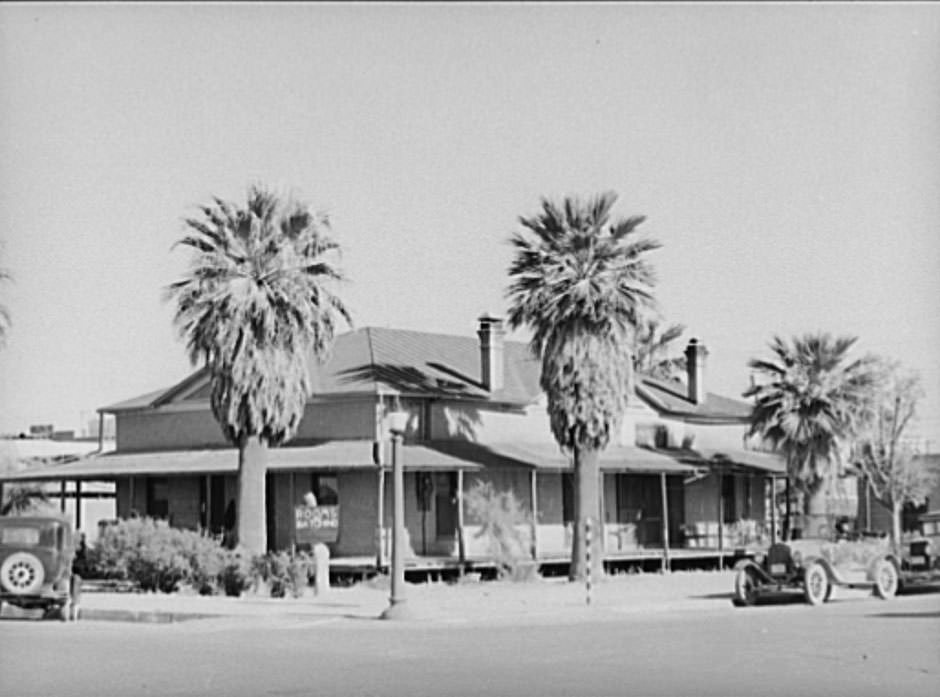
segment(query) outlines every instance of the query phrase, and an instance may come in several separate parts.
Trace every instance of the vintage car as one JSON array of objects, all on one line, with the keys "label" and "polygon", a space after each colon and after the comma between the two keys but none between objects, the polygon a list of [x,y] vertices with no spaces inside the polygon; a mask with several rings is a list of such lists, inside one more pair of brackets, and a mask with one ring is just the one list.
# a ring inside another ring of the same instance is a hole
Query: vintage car
[{"label": "vintage car", "polygon": [[734,604],[740,606],[753,605],[762,594],[772,592],[801,591],[808,604],[818,605],[829,600],[834,586],[858,589],[871,589],[879,598],[888,599],[895,595],[899,587],[900,560],[891,551],[887,539],[878,537],[856,537],[852,539],[803,539],[772,544],[764,555],[739,561],[735,566]]},{"label": "vintage car", "polygon": [[67,520],[55,517],[0,517],[0,611],[4,602],[25,609],[43,609],[46,617],[57,616],[64,620],[77,619],[81,579],[72,573],[72,566],[75,554],[75,540],[72,527]]},{"label": "vintage car", "polygon": [[919,531],[909,538],[902,540],[902,550],[900,569],[900,585],[901,589],[922,584],[935,584],[940,583],[940,510],[927,512],[919,517]]}]

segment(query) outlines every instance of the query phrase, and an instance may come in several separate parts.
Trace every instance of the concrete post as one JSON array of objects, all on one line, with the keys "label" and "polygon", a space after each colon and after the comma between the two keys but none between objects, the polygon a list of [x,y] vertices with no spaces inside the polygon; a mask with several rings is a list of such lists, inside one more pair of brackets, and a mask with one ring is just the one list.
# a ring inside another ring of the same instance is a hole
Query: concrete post
[{"label": "concrete post", "polygon": [[330,586],[329,574],[330,566],[330,554],[329,549],[324,543],[316,543],[313,548],[313,553],[315,565],[315,591],[318,596],[327,592]]}]

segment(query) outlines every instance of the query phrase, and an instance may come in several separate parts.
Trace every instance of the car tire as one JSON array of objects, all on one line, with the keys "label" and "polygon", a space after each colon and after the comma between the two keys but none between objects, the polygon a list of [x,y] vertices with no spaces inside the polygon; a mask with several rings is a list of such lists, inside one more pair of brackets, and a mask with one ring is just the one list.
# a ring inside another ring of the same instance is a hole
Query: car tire
[{"label": "car tire", "polygon": [[878,597],[886,600],[895,596],[898,590],[899,584],[899,577],[896,566],[888,559],[882,559],[876,562],[873,572],[874,586],[874,594]]},{"label": "car tire", "polygon": [[35,555],[27,552],[16,552],[8,557],[0,566],[0,586],[9,593],[16,595],[28,595],[37,593],[42,586],[44,579],[44,571],[42,563]]},{"label": "car tire", "polygon": [[804,572],[804,595],[807,602],[811,605],[816,606],[822,604],[826,600],[829,590],[830,584],[826,568],[819,562],[813,562],[808,566]]},{"label": "car tire", "polygon": [[738,570],[735,577],[734,594],[733,602],[737,606],[751,606],[755,604],[757,600],[757,583],[750,571],[747,568]]}]

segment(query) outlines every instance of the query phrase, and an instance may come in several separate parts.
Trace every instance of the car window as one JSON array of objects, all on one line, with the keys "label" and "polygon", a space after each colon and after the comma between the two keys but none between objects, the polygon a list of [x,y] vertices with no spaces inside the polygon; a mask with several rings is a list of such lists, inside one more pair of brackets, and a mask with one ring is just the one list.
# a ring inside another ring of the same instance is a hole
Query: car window
[{"label": "car window", "polygon": [[39,544],[40,540],[40,529],[29,527],[5,527],[0,530],[0,543],[14,545],[23,545],[34,546]]}]

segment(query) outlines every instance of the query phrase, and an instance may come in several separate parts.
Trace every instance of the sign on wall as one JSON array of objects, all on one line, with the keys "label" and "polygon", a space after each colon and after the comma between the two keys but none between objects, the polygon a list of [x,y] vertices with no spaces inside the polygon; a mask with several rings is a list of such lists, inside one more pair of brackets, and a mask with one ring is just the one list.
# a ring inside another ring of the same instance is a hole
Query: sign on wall
[{"label": "sign on wall", "polygon": [[339,521],[339,505],[314,506],[300,505],[295,507],[294,521],[295,525],[295,540],[297,544],[335,543],[338,537]]}]

